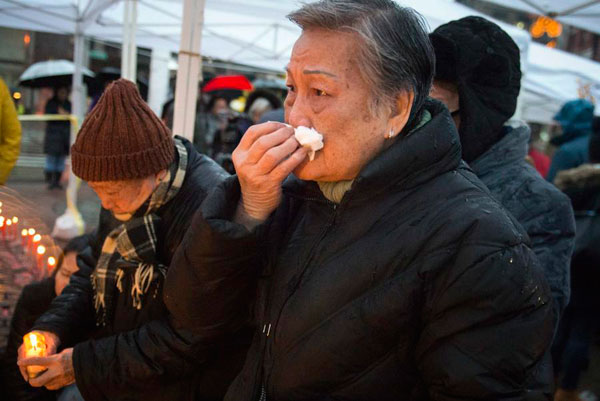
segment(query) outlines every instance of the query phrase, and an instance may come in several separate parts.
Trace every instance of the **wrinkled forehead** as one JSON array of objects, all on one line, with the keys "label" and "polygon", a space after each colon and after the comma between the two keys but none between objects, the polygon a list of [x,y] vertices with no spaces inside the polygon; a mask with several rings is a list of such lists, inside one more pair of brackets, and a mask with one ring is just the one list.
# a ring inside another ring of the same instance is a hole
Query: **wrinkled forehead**
[{"label": "wrinkled forehead", "polygon": [[288,68],[293,73],[295,69],[303,69],[328,71],[340,77],[345,76],[355,65],[354,60],[356,55],[358,35],[353,33],[316,28],[311,28],[303,31],[301,35],[295,43],[293,48]]}]

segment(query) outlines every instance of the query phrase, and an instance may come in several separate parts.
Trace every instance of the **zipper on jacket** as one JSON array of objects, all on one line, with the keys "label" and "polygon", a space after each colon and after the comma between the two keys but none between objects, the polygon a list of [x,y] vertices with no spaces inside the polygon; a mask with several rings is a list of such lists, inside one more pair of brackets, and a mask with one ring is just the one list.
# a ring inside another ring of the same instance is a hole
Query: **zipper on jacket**
[{"label": "zipper on jacket", "polygon": [[[275,333],[276,327],[280,319],[282,313],[290,299],[300,285],[305,274],[314,256],[314,252],[318,245],[327,235],[335,223],[336,220],[339,213],[338,207],[339,205],[333,202],[326,200],[326,201],[332,208],[334,212],[333,214],[319,238],[314,244],[307,259],[301,270],[300,276],[297,281],[294,287],[280,307],[277,317],[273,323],[268,323],[263,326],[263,330],[265,337],[265,348],[261,360],[261,368],[263,372],[261,396],[261,400],[263,400],[262,395],[264,391],[264,401],[266,401],[266,392],[269,387],[269,385],[273,369],[274,359],[272,353],[272,345],[275,341]],[[267,353],[271,362],[268,373],[265,371],[264,366],[265,357]],[[273,336],[272,341],[269,343],[269,335]],[[308,200],[322,201],[321,199],[305,199]]]}]

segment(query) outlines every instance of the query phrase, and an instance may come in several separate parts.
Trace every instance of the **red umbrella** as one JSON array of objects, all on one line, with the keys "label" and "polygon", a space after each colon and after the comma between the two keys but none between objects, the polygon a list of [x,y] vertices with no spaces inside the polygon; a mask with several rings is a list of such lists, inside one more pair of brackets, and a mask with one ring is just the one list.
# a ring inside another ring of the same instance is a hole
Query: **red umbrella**
[{"label": "red umbrella", "polygon": [[241,75],[234,75],[230,76],[219,76],[212,79],[203,87],[203,92],[208,92],[218,90],[252,90],[253,88],[252,84],[245,76]]}]

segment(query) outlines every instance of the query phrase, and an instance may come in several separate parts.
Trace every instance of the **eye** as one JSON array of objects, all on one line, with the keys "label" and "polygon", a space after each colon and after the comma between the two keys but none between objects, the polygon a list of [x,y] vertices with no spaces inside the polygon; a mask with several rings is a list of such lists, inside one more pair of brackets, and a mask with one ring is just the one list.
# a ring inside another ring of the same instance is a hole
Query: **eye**
[{"label": "eye", "polygon": [[327,96],[328,94],[323,90],[319,89],[315,89],[315,92],[318,97]]},{"label": "eye", "polygon": [[291,85],[286,85],[288,89],[289,92],[295,92],[295,86]]}]

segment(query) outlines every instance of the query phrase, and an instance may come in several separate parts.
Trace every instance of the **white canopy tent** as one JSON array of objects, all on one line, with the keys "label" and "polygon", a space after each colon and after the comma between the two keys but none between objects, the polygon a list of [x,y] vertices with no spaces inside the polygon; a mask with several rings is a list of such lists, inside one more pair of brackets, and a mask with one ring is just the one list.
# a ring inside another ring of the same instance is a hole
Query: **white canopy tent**
[{"label": "white canopy tent", "polygon": [[[175,125],[175,133],[192,135],[196,91],[198,76],[201,72],[199,55],[283,72],[300,29],[284,17],[300,5],[299,0],[0,0],[0,26],[75,35],[74,63],[80,67],[84,64],[84,35],[107,41],[122,42],[124,49],[130,49],[124,55],[126,62],[121,70],[131,77],[135,48],[132,43],[155,50],[179,52],[179,75],[187,78],[178,79],[176,94],[177,113]],[[520,105],[520,117],[529,121],[550,122],[552,116],[564,102],[578,97],[578,87],[588,84],[600,86],[600,64],[586,59],[531,43],[528,33],[510,25],[496,21],[514,38],[521,50],[524,75]],[[598,1],[582,0],[488,0],[536,12],[530,4],[551,4],[548,13],[556,12],[560,14],[559,20],[578,26],[584,21],[594,21],[599,31],[598,19],[586,18],[595,14]],[[395,0],[401,4],[412,7],[423,15],[432,29],[448,21],[479,13],[452,0]],[[79,67],[73,78],[73,113],[82,118],[84,94]],[[75,192],[75,185],[69,187]]]},{"label": "white canopy tent", "polygon": [[[203,29],[201,55],[208,57],[270,69],[281,72],[289,58],[292,46],[299,34],[299,29],[284,16],[299,5],[297,0],[206,0]],[[531,43],[528,33],[508,24],[500,23],[517,42],[527,63],[522,63],[524,69],[522,119],[540,122],[550,122],[552,114],[566,101],[578,96],[577,85],[600,84],[599,63],[552,49],[541,49],[536,43]],[[0,0],[0,25],[23,29],[31,29],[70,34],[75,32],[78,19],[86,35],[103,40],[123,42],[124,0]],[[183,0],[137,0],[137,29],[134,41],[139,46],[178,52],[180,47],[183,6]],[[432,29],[447,21],[479,13],[452,0],[397,0],[401,4],[412,7],[424,15]],[[531,4],[538,4],[541,9],[567,14],[574,18],[591,20],[590,11],[594,11],[600,1],[580,0],[498,0],[503,5],[514,5],[535,13]]]},{"label": "white canopy tent", "polygon": [[519,10],[534,14],[547,16],[555,19],[565,24],[600,34],[600,0],[485,0],[499,5],[506,8],[510,8]]}]

